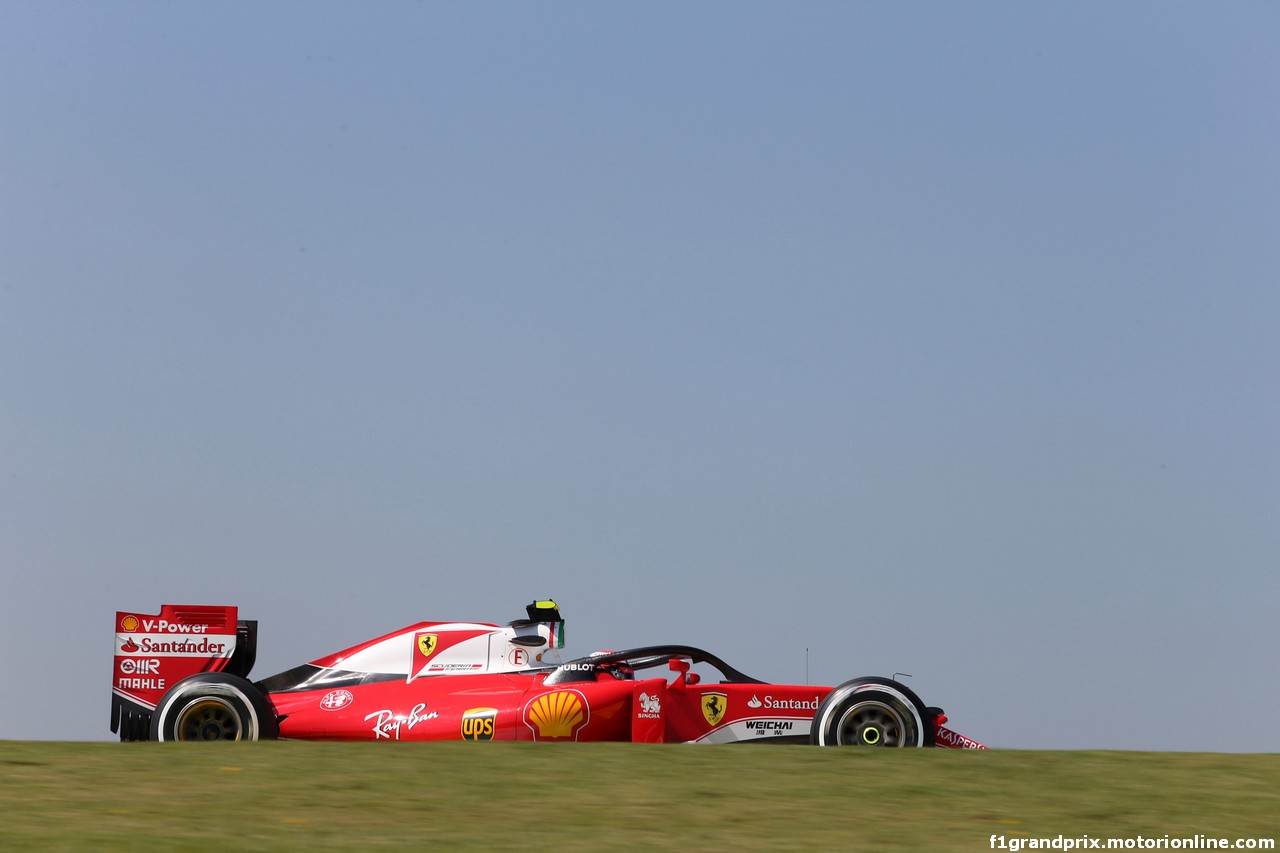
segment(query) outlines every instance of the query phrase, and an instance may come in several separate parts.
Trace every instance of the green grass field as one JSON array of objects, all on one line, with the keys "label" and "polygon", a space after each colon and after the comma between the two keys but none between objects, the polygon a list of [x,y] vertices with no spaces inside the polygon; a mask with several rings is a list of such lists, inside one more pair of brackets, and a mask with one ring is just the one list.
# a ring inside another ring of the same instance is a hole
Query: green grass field
[{"label": "green grass field", "polygon": [[1164,753],[816,749],[807,747],[592,744],[355,744],[280,742],[244,744],[153,744],[0,742],[0,849],[141,850],[435,849],[618,850],[989,850],[992,834],[1012,839],[1065,836],[1275,838],[1280,814],[1280,756]]}]

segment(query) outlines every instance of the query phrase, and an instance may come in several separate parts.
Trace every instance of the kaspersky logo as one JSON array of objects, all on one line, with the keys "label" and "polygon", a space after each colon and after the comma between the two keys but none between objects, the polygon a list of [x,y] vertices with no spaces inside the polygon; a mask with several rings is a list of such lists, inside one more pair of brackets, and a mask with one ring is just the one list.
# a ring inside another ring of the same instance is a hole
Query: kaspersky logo
[{"label": "kaspersky logo", "polygon": [[727,710],[727,694],[715,692],[707,692],[702,695],[701,702],[702,713],[708,724],[714,727],[720,723]]},{"label": "kaspersky logo", "polygon": [[589,708],[584,695],[575,690],[562,690],[541,695],[526,705],[523,716],[524,722],[534,733],[535,741],[577,740],[579,733],[589,720]]}]

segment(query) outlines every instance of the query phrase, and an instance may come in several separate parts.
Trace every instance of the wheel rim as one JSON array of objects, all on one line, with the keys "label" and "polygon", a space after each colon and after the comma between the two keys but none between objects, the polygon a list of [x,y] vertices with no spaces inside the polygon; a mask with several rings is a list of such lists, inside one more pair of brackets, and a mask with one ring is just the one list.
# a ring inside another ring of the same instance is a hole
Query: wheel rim
[{"label": "wheel rim", "polygon": [[865,701],[851,706],[840,718],[834,731],[836,745],[851,746],[902,747],[906,746],[908,726],[899,711],[891,706],[878,701]]},{"label": "wheel rim", "polygon": [[238,741],[243,736],[239,716],[232,705],[221,699],[209,697],[195,701],[181,711],[175,723],[175,739],[181,741],[210,741],[227,740]]}]

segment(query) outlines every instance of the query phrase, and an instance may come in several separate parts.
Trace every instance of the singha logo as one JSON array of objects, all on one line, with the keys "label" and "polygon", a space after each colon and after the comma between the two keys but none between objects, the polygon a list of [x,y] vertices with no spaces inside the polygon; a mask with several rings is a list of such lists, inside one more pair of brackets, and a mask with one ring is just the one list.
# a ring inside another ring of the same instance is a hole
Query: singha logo
[{"label": "singha logo", "polygon": [[641,706],[641,713],[648,715],[659,715],[661,712],[661,703],[659,697],[655,696],[650,696],[646,693],[641,693],[639,699]]}]

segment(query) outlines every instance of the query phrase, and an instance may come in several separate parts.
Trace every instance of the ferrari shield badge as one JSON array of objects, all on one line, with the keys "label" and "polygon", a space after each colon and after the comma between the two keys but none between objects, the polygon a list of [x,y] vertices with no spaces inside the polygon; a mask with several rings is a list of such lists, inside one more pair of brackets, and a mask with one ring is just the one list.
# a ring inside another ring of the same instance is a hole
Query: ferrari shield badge
[{"label": "ferrari shield badge", "polygon": [[727,695],[723,693],[709,692],[703,694],[701,698],[701,707],[705,720],[713,727],[719,724],[727,711]]},{"label": "ferrari shield badge", "polygon": [[415,635],[412,651],[412,659],[407,680],[411,682],[426,670],[429,660],[438,647],[439,643],[439,635],[434,633],[421,633]]}]

